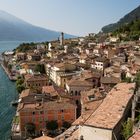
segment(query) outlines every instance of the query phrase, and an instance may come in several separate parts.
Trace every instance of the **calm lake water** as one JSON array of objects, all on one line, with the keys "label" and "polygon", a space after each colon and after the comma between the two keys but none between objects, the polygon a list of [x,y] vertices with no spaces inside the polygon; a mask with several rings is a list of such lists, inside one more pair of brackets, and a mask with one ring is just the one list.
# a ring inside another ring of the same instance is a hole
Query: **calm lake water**
[{"label": "calm lake water", "polygon": [[[11,105],[11,101],[13,101],[17,96],[17,92],[15,87],[15,83],[10,81],[5,73],[1,67],[0,65],[0,140],[8,140],[10,137],[11,124],[14,114],[15,116],[16,108],[12,107]],[[0,53],[5,51],[9,51],[12,50],[18,46],[21,42],[19,41],[0,41]]]},{"label": "calm lake water", "polygon": [[8,51],[10,51],[17,47],[17,46],[23,42],[19,41],[0,41],[0,53],[6,51],[10,50]]}]

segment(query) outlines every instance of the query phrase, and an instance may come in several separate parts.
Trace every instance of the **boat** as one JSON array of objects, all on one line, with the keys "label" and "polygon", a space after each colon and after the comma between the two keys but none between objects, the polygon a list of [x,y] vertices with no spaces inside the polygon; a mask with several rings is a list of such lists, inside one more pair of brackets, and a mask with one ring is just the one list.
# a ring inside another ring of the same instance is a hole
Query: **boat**
[{"label": "boat", "polygon": [[17,100],[14,101],[13,102],[12,100],[11,105],[16,107],[18,105],[19,101]]}]

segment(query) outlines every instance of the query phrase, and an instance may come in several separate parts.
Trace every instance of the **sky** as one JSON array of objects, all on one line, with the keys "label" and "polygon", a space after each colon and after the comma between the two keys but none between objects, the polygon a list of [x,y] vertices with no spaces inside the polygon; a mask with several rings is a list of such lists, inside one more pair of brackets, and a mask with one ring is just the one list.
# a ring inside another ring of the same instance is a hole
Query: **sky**
[{"label": "sky", "polygon": [[140,0],[0,0],[0,10],[3,10],[20,18],[34,25],[35,25],[49,29],[59,31],[63,31],[63,32],[71,34],[80,36],[84,36],[88,34],[89,33],[95,33],[99,32],[104,25],[108,25],[108,24],[116,22],[126,14],[134,9],[140,5]]}]

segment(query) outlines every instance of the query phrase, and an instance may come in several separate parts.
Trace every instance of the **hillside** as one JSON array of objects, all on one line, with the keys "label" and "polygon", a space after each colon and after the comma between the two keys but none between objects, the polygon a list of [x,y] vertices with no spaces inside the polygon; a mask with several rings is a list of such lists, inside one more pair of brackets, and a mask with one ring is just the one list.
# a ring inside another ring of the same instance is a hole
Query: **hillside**
[{"label": "hillside", "polygon": [[[127,40],[125,41],[134,40],[139,40],[140,34],[140,20],[136,20],[132,21],[130,23],[126,24],[125,24],[114,31],[113,30],[112,35],[116,35],[115,36],[119,35],[121,38],[122,39]],[[125,35],[125,37],[121,36],[124,35]]]},{"label": "hillside", "polygon": [[[2,11],[0,11],[0,41],[42,41],[58,39],[58,38],[60,35],[60,33],[55,31],[50,30],[35,26],[24,21],[6,12]],[[65,38],[69,38],[74,37],[74,36],[66,34],[65,33]]]},{"label": "hillside", "polygon": [[114,31],[121,26],[125,24],[127,24],[131,22],[132,21],[137,20],[135,19],[140,19],[140,6],[138,6],[138,7],[126,15],[122,18],[116,23],[107,25],[102,28],[102,31],[105,33]]}]

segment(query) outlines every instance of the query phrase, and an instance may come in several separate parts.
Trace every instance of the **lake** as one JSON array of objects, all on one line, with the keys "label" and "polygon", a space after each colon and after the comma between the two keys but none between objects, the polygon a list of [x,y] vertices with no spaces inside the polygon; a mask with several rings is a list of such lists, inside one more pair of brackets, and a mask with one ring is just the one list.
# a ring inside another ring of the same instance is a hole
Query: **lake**
[{"label": "lake", "polygon": [[[15,87],[15,83],[9,80],[7,76],[3,70],[1,66],[0,67],[0,140],[8,140],[10,137],[10,133],[12,120],[16,112],[16,108],[12,107],[11,105],[11,101],[13,101],[17,96],[17,92]],[[1,53],[5,51],[10,51],[17,47],[20,43],[23,43],[20,41],[0,41],[0,53]]]}]

